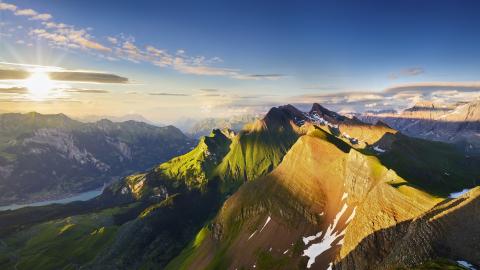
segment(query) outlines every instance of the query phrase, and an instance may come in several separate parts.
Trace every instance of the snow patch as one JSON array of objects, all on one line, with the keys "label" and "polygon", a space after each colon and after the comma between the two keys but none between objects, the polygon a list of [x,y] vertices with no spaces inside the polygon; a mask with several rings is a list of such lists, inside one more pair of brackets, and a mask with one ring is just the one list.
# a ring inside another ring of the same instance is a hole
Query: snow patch
[{"label": "snow patch", "polygon": [[[320,255],[331,248],[336,245],[343,244],[343,239],[333,246],[334,241],[335,242],[345,235],[345,229],[339,232],[335,230],[341,217],[343,216],[348,207],[346,203],[345,203],[342,208],[337,214],[332,223],[327,229],[322,239],[319,243],[315,243],[311,245],[304,251],[303,256],[309,257],[307,268],[310,268],[315,261],[316,257]],[[316,235],[308,237],[304,237],[303,240],[306,245],[310,242],[318,238],[322,235],[322,231],[316,234]],[[345,224],[346,225],[352,219],[355,214],[355,208],[352,213]],[[332,265],[331,263],[328,268],[331,269]]]},{"label": "snow patch", "polygon": [[449,198],[457,198],[463,195],[469,191],[471,189],[463,189],[462,191],[451,193],[449,196]]},{"label": "snow patch", "polygon": [[247,241],[251,239],[257,232],[257,230],[255,231],[251,234],[247,240]]},{"label": "snow patch", "polygon": [[271,217],[269,216],[266,221],[262,228],[261,228],[260,232],[264,231],[263,230],[271,220]]},{"label": "snow patch", "polygon": [[458,264],[470,270],[476,270],[476,269],[473,265],[466,261],[461,260],[456,262],[458,263]]},{"label": "snow patch", "polygon": [[356,206],[353,211],[352,212],[352,213],[347,220],[346,223],[347,224],[351,222],[355,216],[356,212]]}]

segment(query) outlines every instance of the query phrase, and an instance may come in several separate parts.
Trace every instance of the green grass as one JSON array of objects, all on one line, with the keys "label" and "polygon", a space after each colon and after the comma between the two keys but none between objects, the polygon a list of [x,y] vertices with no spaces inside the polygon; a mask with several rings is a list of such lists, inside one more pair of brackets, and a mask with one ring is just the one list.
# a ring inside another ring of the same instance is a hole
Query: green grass
[{"label": "green grass", "polygon": [[215,130],[209,137],[202,137],[197,146],[191,151],[186,154],[182,155],[160,165],[156,170],[161,176],[173,181],[176,181],[175,185],[185,184],[190,188],[200,188],[206,185],[213,175],[215,168],[222,160],[229,148],[230,140],[222,133],[218,130]]},{"label": "green grass", "polygon": [[58,220],[42,223],[9,236],[4,240],[7,246],[6,250],[11,257],[19,259],[15,262],[11,261],[7,262],[0,257],[0,268],[5,269],[11,269],[15,263],[18,269],[52,269],[77,268],[77,266],[85,264],[94,259],[98,252],[107,246],[113,238],[118,228],[113,221],[112,215],[123,212],[126,208],[114,208],[96,213],[70,217]]}]

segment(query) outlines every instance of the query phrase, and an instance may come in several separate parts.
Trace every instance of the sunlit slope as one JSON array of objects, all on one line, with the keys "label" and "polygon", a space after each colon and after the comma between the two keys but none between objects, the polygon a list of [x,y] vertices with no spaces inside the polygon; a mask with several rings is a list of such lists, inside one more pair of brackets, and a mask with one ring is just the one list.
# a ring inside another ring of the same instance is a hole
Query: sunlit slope
[{"label": "sunlit slope", "polygon": [[[212,224],[204,228],[202,234],[208,229],[208,234],[202,237],[203,241],[189,247],[170,265],[171,269],[181,268],[194,269],[256,268],[263,269],[293,269],[310,265],[317,269],[324,269],[333,261],[340,259],[354,248],[363,238],[377,230],[390,227],[397,223],[416,217],[434,205],[438,200],[421,191],[412,188],[406,192],[401,192],[387,183],[403,180],[400,177],[380,164],[377,158],[366,156],[351,148],[345,143],[320,129],[316,129],[297,141],[277,169],[265,177],[245,185],[240,190],[227,200]],[[316,241],[329,238],[330,244],[323,254],[316,254]]]},{"label": "sunlit slope", "polygon": [[229,152],[219,166],[217,170],[217,174],[226,184],[227,190],[237,187],[245,181],[253,180],[269,172],[279,164],[286,153],[295,142],[300,135],[301,131],[294,121],[296,117],[303,117],[301,112],[292,106],[288,105],[277,108],[272,108],[263,119],[256,121],[248,126],[235,137],[233,139]]}]

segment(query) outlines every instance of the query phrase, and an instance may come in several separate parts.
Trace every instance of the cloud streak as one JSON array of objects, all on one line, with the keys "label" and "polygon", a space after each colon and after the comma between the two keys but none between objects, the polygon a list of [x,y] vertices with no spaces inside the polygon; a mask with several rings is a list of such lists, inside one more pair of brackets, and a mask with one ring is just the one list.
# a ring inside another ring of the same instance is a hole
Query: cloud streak
[{"label": "cloud streak", "polygon": [[12,87],[8,88],[0,88],[0,94],[24,94],[28,93],[28,89],[27,89],[23,87]]},{"label": "cloud streak", "polygon": [[95,83],[115,83],[124,84],[129,82],[128,78],[120,76],[114,74],[104,73],[91,72],[73,71],[64,71],[60,72],[49,72],[50,79],[58,81],[84,82]]},{"label": "cloud streak", "polygon": [[50,79],[56,81],[63,81],[79,83],[95,83],[118,84],[129,84],[129,79],[125,77],[110,73],[92,71],[76,70],[68,70],[57,67],[42,66],[1,62],[0,65],[0,80],[26,80],[33,72],[43,72],[47,73]]},{"label": "cloud streak", "polygon": [[65,92],[74,93],[78,93],[95,94],[103,94],[110,93],[110,91],[98,89],[86,89],[76,88],[72,88],[70,89],[66,89]]},{"label": "cloud streak", "polygon": [[13,69],[0,69],[0,80],[20,80],[28,78],[29,74],[30,76],[29,72],[23,70]]},{"label": "cloud streak", "polygon": [[155,96],[173,96],[184,97],[189,96],[191,95],[180,93],[176,93],[160,92],[150,92],[152,93],[148,93],[148,95]]},{"label": "cloud streak", "polygon": [[407,68],[400,71],[401,72],[391,73],[389,76],[389,78],[393,80],[403,77],[408,77],[417,76],[422,74],[426,72],[425,71],[424,68],[420,67],[410,67],[412,68]]}]

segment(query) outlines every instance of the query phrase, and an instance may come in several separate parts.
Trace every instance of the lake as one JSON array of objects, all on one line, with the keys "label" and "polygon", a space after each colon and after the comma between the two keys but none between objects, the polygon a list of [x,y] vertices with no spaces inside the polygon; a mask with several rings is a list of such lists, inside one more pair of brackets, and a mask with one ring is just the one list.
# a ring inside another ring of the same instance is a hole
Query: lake
[{"label": "lake", "polygon": [[53,204],[65,204],[76,201],[85,201],[89,200],[98,196],[103,192],[103,188],[93,190],[74,195],[74,196],[69,197],[61,199],[42,201],[33,203],[25,204],[13,204],[4,206],[0,206],[0,211],[13,210],[15,210],[21,208],[32,206],[43,206]]}]

